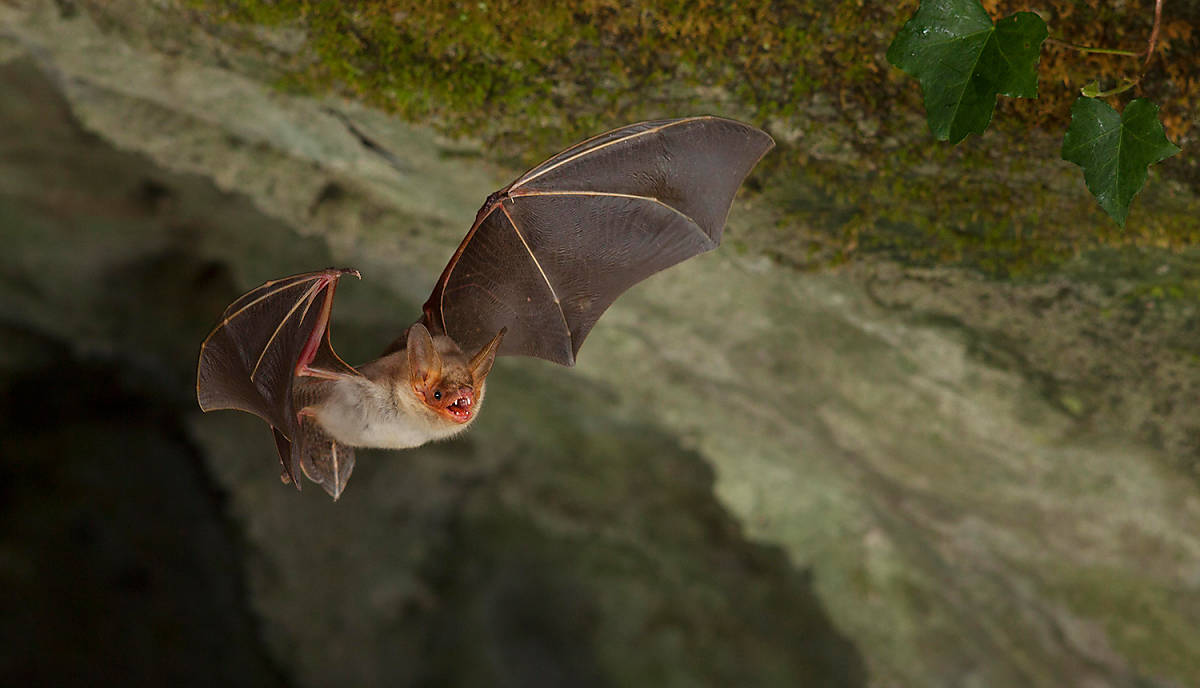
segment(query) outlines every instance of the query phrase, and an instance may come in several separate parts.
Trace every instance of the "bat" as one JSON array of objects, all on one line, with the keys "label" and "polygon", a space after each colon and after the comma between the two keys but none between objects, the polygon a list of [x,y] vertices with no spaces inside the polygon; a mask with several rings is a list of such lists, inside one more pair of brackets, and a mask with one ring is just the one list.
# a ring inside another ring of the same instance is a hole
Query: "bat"
[{"label": "bat", "polygon": [[733,120],[707,116],[636,123],[590,138],[544,161],[486,199],[467,234],[443,270],[417,320],[375,360],[354,368],[343,361],[330,345],[330,315],[339,279],[361,275],[353,268],[330,268],[267,282],[232,302],[200,348],[196,394],[202,410],[235,409],[255,414],[271,426],[281,464],[281,481],[301,487],[300,472],[338,499],[354,467],[354,447],[409,448],[462,433],[475,419],[484,400],[486,379],[497,355],[525,355],[571,366],[596,321],[621,293],[649,276],[693,256],[717,248],[735,194],[750,171],[775,143],[766,132]]}]

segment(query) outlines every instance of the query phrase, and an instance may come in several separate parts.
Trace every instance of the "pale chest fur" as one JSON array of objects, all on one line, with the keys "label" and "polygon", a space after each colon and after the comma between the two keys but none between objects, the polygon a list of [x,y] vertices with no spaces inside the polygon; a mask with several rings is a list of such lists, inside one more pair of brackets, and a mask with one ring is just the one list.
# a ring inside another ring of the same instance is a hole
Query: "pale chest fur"
[{"label": "pale chest fur", "polygon": [[440,417],[404,388],[397,393],[385,378],[379,382],[365,378],[337,380],[331,384],[332,389],[324,400],[311,406],[318,422],[327,433],[340,443],[358,447],[402,449],[416,447],[432,441],[448,438],[465,430],[471,423],[452,423]]}]

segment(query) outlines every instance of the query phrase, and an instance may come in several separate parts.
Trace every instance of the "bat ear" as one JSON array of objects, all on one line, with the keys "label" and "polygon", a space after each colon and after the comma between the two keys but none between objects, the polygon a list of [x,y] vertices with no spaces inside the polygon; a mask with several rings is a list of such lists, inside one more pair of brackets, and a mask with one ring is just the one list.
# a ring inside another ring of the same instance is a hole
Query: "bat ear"
[{"label": "bat ear", "polygon": [[417,385],[441,375],[442,363],[441,358],[435,348],[431,335],[424,325],[416,323],[409,329],[406,346],[411,384]]},{"label": "bat ear", "polygon": [[502,328],[495,337],[478,352],[470,361],[469,366],[474,379],[479,385],[490,372],[502,339],[508,328]]}]

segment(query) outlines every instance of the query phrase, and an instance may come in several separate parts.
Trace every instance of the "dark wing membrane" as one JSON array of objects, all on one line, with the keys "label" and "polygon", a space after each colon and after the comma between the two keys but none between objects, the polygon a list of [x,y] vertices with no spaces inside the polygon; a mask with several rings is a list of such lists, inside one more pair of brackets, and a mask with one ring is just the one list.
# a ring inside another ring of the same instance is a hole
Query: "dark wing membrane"
[{"label": "dark wing membrane", "polygon": [[581,344],[598,318],[622,292],[646,277],[719,244],[728,211],[741,181],[774,143],[766,133],[745,124],[720,118],[702,117],[635,124],[592,138],[557,155],[526,173],[481,210],[476,223],[446,268],[426,308],[426,316],[468,351],[482,346],[502,327],[509,328],[499,353],[537,357],[572,366]]},{"label": "dark wing membrane", "polygon": [[581,153],[605,146],[610,143],[638,136],[648,132],[653,133],[668,125],[677,125],[702,120],[715,119],[710,117],[698,117],[696,118],[668,119],[642,122],[624,126],[589,138],[566,149],[529,170],[511,184],[508,189],[520,187],[530,180],[541,176],[566,160],[575,158]]},{"label": "dark wing membrane", "polygon": [[[268,423],[288,440],[296,439],[297,422],[293,399],[296,367],[307,347],[317,346],[315,350],[307,352],[320,367],[342,373],[358,374],[335,354],[329,344],[328,317],[337,280],[343,275],[354,271],[329,269],[268,282],[242,296],[226,309],[219,324],[202,344],[197,375],[197,397],[202,410],[235,409],[253,413]],[[291,459],[284,461],[285,472],[294,483],[298,477]]]},{"label": "dark wing membrane", "polygon": [[575,190],[649,197],[673,208],[694,221],[713,241],[718,243],[733,198],[745,177],[775,142],[765,132],[737,121],[714,117],[697,117],[635,124],[598,136],[565,151],[527,172],[508,189],[513,197],[534,193]]},{"label": "dark wing membrane", "polygon": [[322,487],[335,501],[340,497],[354,468],[355,458],[355,451],[353,447],[337,442],[322,431],[316,423],[306,419],[301,424],[296,450],[300,458],[300,464],[305,476]]}]

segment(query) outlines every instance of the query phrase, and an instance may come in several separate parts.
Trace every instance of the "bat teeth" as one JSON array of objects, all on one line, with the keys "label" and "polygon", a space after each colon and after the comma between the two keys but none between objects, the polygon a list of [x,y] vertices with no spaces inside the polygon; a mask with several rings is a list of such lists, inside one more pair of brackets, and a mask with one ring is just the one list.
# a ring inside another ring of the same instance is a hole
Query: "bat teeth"
[{"label": "bat teeth", "polygon": [[463,409],[469,409],[473,404],[473,390],[469,387],[461,387],[459,390],[458,398],[453,404]]},{"label": "bat teeth", "polygon": [[464,394],[453,402],[447,405],[445,410],[449,414],[456,420],[461,423],[465,423],[471,418],[472,414],[471,408],[473,404],[473,399],[470,394]]}]

